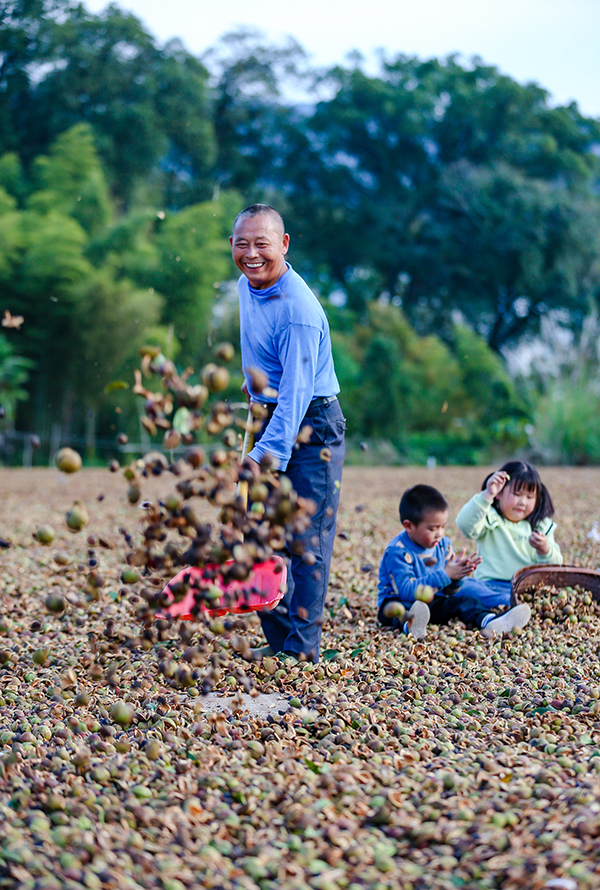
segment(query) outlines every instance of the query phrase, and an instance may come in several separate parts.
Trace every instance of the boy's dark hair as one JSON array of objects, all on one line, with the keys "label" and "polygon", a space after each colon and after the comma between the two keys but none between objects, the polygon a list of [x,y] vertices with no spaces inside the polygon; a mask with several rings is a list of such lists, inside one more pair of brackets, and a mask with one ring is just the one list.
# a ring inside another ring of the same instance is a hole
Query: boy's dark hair
[{"label": "boy's dark hair", "polygon": [[[508,485],[517,494],[523,489],[536,492],[537,497],[534,509],[527,519],[533,531],[537,529],[542,520],[554,515],[554,506],[548,490],[542,482],[536,469],[525,461],[514,460],[506,462],[500,469],[510,476]],[[496,497],[492,504],[499,514],[503,515]],[[486,487],[489,479],[493,473],[489,473],[482,486],[483,491]]]},{"label": "boy's dark hair", "polygon": [[258,203],[248,206],[238,213],[234,220],[232,228],[232,232],[234,231],[238,222],[245,217],[254,217],[263,214],[267,214],[273,218],[278,228],[280,228],[282,236],[285,232],[285,227],[283,219],[280,213],[270,205]]},{"label": "boy's dark hair", "polygon": [[444,511],[448,509],[448,504],[444,497],[438,490],[431,486],[423,484],[418,484],[405,491],[401,498],[399,508],[400,519],[402,523],[408,519],[413,525],[417,525],[422,521],[428,512],[437,511]]}]

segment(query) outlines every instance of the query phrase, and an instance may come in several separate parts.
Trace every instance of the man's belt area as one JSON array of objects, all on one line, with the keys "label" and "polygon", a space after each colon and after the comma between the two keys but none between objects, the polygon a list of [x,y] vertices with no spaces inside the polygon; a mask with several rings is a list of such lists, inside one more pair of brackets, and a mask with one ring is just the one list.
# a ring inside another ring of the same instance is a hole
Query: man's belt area
[{"label": "man's belt area", "polygon": [[[311,400],[308,407],[307,414],[311,409],[321,407],[328,407],[337,400],[337,395],[326,397],[317,397]],[[277,406],[277,402],[269,402],[269,403],[252,400],[252,404],[257,404],[266,409],[271,415]]]}]

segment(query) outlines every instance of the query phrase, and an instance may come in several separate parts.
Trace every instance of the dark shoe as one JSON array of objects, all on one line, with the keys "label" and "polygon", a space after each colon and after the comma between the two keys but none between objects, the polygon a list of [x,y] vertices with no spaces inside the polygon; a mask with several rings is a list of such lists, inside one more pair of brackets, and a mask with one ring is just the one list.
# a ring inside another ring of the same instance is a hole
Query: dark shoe
[{"label": "dark shoe", "polygon": [[241,649],[237,650],[238,654],[247,661],[259,661],[266,657],[275,655],[274,651],[270,645],[266,645],[258,648],[246,648],[242,650]]}]

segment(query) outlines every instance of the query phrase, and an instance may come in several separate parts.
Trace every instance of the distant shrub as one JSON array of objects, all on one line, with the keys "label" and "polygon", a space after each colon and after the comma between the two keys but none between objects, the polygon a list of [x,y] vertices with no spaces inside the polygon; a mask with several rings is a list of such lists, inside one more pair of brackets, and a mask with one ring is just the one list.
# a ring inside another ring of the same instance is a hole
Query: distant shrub
[{"label": "distant shrub", "polygon": [[587,379],[574,380],[564,379],[556,382],[539,400],[535,409],[530,437],[531,445],[545,463],[573,465],[600,464],[600,386],[598,382],[592,383]]}]

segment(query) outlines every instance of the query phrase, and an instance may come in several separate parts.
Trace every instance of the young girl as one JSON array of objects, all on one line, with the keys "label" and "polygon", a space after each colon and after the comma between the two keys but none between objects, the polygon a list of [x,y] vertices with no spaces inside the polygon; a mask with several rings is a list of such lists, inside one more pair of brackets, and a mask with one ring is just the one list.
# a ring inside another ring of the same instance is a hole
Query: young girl
[{"label": "young girl", "polygon": [[503,467],[486,478],[480,492],[461,508],[456,520],[457,526],[466,537],[477,541],[478,552],[482,561],[475,571],[473,580],[469,582],[470,593],[477,596],[487,606],[492,607],[510,604],[511,578],[518,569],[531,564],[562,564],[562,555],[554,539],[553,503],[535,468],[523,461],[508,461]]}]

